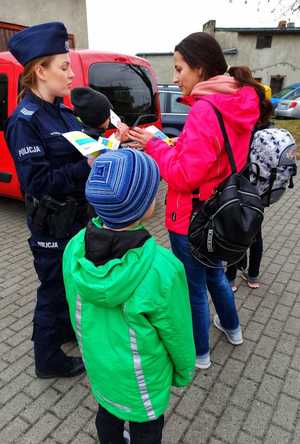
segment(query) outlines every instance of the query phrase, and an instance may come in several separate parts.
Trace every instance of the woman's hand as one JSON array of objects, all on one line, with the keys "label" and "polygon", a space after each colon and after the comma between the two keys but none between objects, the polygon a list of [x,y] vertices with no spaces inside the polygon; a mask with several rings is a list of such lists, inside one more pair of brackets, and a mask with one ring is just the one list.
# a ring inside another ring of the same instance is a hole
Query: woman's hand
[{"label": "woman's hand", "polygon": [[118,126],[116,133],[115,131],[115,136],[120,142],[121,143],[127,140],[128,140],[129,136],[129,127],[124,123],[120,123]]},{"label": "woman's hand", "polygon": [[134,127],[133,129],[129,130],[129,135],[130,139],[138,143],[138,145],[144,148],[148,142],[150,140],[155,136],[151,133],[143,129],[138,127]]}]

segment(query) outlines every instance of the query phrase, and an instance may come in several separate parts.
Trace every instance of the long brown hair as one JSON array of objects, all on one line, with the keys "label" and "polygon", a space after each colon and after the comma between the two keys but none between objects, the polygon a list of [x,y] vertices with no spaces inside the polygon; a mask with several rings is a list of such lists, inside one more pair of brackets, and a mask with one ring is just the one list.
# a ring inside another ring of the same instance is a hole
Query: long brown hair
[{"label": "long brown hair", "polygon": [[37,65],[40,65],[46,68],[49,67],[50,64],[54,58],[53,54],[52,56],[39,57],[29,62],[24,66],[24,70],[21,77],[21,86],[22,88],[18,98],[19,100],[23,98],[26,92],[37,86],[37,78],[36,74],[35,69]]},{"label": "long brown hair", "polygon": [[260,112],[263,113],[264,108],[266,105],[265,94],[263,86],[253,78],[250,68],[246,66],[228,66],[221,48],[216,39],[207,33],[203,32],[197,32],[191,34],[182,40],[175,48],[182,56],[185,61],[192,69],[197,68],[202,68],[205,81],[212,77],[225,74],[226,72],[237,80],[241,86],[249,85],[255,88],[260,100]]}]

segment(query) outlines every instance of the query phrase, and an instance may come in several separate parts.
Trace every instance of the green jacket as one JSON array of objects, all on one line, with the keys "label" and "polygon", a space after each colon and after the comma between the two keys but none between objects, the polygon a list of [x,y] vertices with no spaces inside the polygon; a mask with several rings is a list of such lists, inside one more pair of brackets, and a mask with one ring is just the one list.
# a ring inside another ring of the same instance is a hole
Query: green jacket
[{"label": "green jacket", "polygon": [[[63,268],[66,292],[73,327],[76,333],[93,394],[98,403],[114,415],[124,420],[142,422],[155,419],[165,412],[168,406],[171,384],[179,387],[187,385],[192,379],[195,365],[195,353],[192,329],[191,313],[184,267],[170,251],[158,245],[152,236],[141,247],[129,250],[121,259],[113,259],[100,266],[96,266],[85,257],[85,228],[70,240],[65,250],[63,262]],[[93,223],[100,224],[97,218]]]}]

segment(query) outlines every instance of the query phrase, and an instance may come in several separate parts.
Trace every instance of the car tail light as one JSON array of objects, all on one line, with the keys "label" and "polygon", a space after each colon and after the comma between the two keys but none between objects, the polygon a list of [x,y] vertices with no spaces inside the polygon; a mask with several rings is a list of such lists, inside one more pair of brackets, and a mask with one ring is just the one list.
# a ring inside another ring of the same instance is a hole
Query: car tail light
[{"label": "car tail light", "polygon": [[289,108],[293,108],[297,107],[298,102],[296,101],[292,101],[291,103],[290,101]]}]

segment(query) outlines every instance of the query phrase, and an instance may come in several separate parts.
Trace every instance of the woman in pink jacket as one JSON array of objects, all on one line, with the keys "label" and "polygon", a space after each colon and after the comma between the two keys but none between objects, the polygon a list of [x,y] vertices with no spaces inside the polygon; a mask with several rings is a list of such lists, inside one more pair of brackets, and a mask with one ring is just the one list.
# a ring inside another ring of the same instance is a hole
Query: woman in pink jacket
[{"label": "woman in pink jacket", "polygon": [[260,114],[260,102],[261,86],[253,78],[248,67],[228,67],[222,51],[216,40],[208,34],[199,32],[189,35],[176,46],[174,55],[175,69],[174,81],[180,88],[183,93],[182,102],[191,106],[189,114],[182,132],[178,138],[175,146],[171,147],[145,130],[138,128],[130,131],[131,138],[144,147],[145,151],[155,159],[159,166],[161,175],[168,185],[166,204],[166,225],[169,232],[172,249],[175,254],[184,264],[188,280],[193,319],[194,337],[197,355],[197,368],[208,368],[211,364],[209,350],[209,331],[210,319],[207,290],[209,291],[217,313],[214,319],[215,326],[224,333],[231,344],[238,345],[243,342],[240,325],[233,294],[220,261],[216,262],[219,268],[208,268],[192,257],[187,237],[188,229],[195,201],[204,201],[210,198],[218,186],[231,172],[230,166],[225,150],[222,134],[216,115],[210,103],[214,104],[222,114],[233,151],[238,172],[242,170],[247,162],[251,133]]}]

